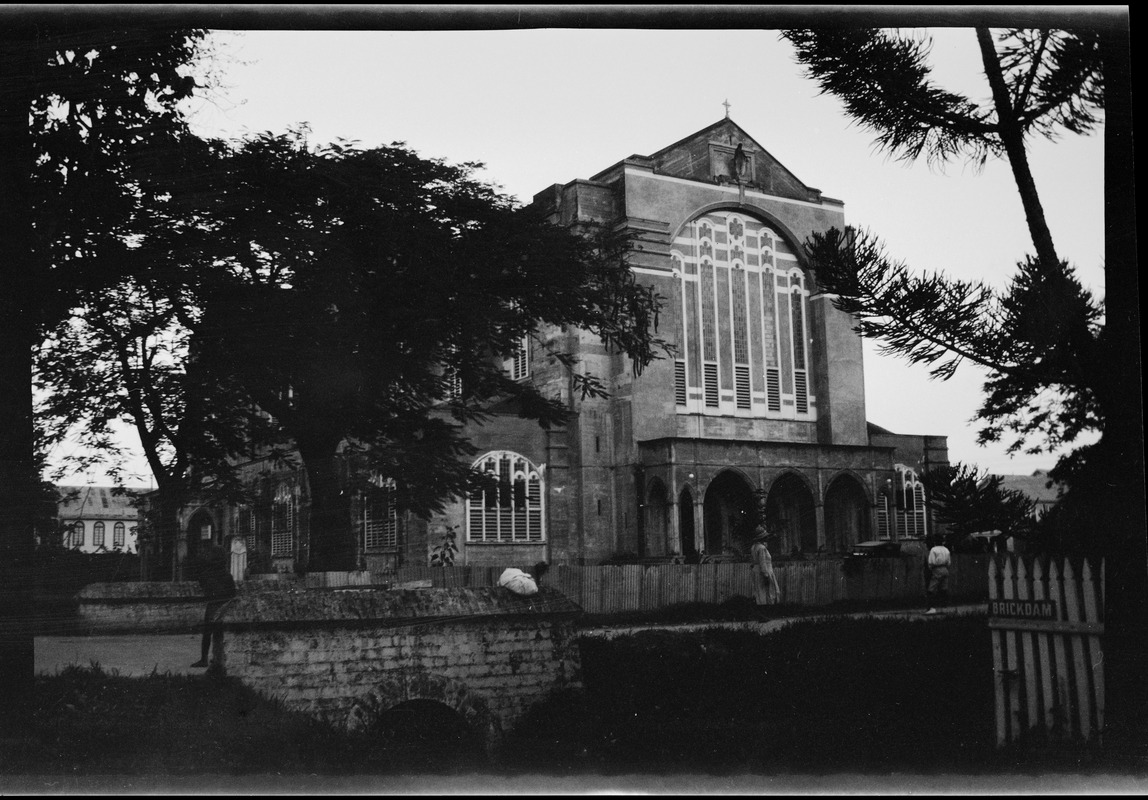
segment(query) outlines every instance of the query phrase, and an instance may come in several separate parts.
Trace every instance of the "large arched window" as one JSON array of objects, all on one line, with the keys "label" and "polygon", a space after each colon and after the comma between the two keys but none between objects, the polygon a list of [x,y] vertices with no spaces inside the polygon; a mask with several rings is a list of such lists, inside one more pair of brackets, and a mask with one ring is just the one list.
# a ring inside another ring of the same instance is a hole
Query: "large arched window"
[{"label": "large arched window", "polygon": [[286,483],[282,483],[277,487],[272,504],[272,521],[271,556],[284,557],[292,556],[294,552],[296,518],[295,497],[291,487]]},{"label": "large arched window", "polygon": [[473,465],[490,479],[486,485],[471,492],[467,499],[467,541],[478,543],[529,543],[545,541],[542,471],[521,455],[507,451],[498,451],[486,454]]},{"label": "large arched window", "polygon": [[113,548],[122,548],[125,544],[125,524],[122,522],[116,522],[113,528]]},{"label": "large arched window", "polygon": [[682,308],[676,332],[679,351],[675,366],[675,400],[678,412],[812,420],[816,417],[809,368],[811,362],[808,305],[811,283],[783,238],[766,224],[741,212],[713,211],[690,221],[672,242],[672,265],[680,283]]},{"label": "large arched window", "polygon": [[85,546],[85,526],[83,521],[77,521],[71,526],[69,540],[67,546],[73,548]]},{"label": "large arched window", "polygon": [[94,547],[103,547],[105,544],[105,523],[101,521],[98,521],[93,524],[93,532],[92,543]]}]

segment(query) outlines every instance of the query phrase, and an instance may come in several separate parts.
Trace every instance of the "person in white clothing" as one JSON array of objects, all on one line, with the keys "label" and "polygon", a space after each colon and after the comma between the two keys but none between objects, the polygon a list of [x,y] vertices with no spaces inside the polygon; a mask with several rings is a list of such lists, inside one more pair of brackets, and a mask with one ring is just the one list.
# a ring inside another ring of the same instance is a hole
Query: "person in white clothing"
[{"label": "person in white clothing", "polygon": [[931,614],[937,613],[938,608],[946,603],[948,598],[948,582],[951,559],[950,552],[938,538],[928,553],[926,563],[928,574],[927,594],[930,606],[926,613]]},{"label": "person in white clothing", "polygon": [[764,525],[758,525],[751,549],[752,570],[755,577],[755,601],[758,606],[778,603],[780,598],[779,586],[773,570],[772,558],[767,545],[776,542],[776,535],[767,533]]}]

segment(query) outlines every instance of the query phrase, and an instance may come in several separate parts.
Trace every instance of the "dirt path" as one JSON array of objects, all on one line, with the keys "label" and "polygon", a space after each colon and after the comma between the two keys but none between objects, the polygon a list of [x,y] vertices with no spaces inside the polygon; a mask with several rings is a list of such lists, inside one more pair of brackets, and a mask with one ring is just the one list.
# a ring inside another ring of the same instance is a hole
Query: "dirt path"
[{"label": "dirt path", "polygon": [[954,616],[976,614],[987,614],[987,604],[982,603],[947,607],[932,615],[927,614],[922,610],[899,610],[854,612],[846,614],[819,614],[788,617],[764,621],[714,621],[673,624],[653,624],[622,626],[606,626],[582,629],[581,636],[608,639],[650,630],[668,630],[685,632],[718,627],[730,630],[741,630],[759,633],[771,633],[795,622],[835,618],[846,616],[853,618],[899,618],[925,621]]}]

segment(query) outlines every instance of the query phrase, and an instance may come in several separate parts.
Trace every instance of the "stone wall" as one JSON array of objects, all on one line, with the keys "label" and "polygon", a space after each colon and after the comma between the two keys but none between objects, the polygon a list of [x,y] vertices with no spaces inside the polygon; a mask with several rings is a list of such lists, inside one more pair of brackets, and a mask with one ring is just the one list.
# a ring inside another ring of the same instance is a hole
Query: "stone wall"
[{"label": "stone wall", "polygon": [[160,633],[174,633],[198,630],[203,622],[205,602],[200,585],[194,582],[125,582],[121,583],[97,583],[86,586],[77,594],[79,624],[82,629],[92,633],[145,632]]},{"label": "stone wall", "polygon": [[301,590],[246,595],[226,611],[222,665],[226,673],[295,709],[351,730],[369,729],[381,713],[403,702],[417,699],[439,701],[457,712],[493,745],[530,706],[557,689],[581,686],[580,659],[574,621],[581,610],[554,589],[543,589],[536,595],[524,598],[497,587],[474,589],[382,590]]}]

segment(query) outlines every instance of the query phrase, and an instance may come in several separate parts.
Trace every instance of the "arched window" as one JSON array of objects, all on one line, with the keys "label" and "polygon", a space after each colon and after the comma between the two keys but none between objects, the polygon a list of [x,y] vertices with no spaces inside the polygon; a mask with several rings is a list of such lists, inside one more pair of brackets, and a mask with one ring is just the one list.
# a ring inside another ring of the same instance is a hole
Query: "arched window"
[{"label": "arched window", "polygon": [[122,522],[116,522],[113,528],[113,548],[122,548],[125,544],[125,524]]},{"label": "arched window", "polygon": [[372,551],[394,549],[398,548],[398,518],[394,495],[395,481],[374,475],[370,481],[382,491],[378,494],[362,497],[360,526],[364,550]]},{"label": "arched window", "polygon": [[927,514],[925,490],[916,473],[912,468],[902,464],[895,464],[896,474],[895,487],[898,534],[900,538],[923,538],[927,536]]},{"label": "arched window", "polygon": [[272,504],[272,521],[271,556],[291,557],[294,553],[296,518],[295,495],[288,483],[282,483],[277,487]]},{"label": "arched window", "polygon": [[811,361],[808,304],[811,283],[783,238],[765,223],[736,211],[713,211],[688,223],[672,243],[671,262],[680,282],[682,309],[675,333],[679,351],[675,364],[675,402],[678,412],[812,420],[816,417],[808,367]]},{"label": "arched window", "polygon": [[92,543],[94,547],[103,547],[105,543],[105,523],[101,521],[98,521],[93,524],[93,532]]},{"label": "arched window", "polygon": [[71,526],[69,540],[66,544],[66,546],[74,548],[85,546],[85,525],[83,521],[77,521]]},{"label": "arched window", "polygon": [[484,487],[472,491],[467,497],[467,541],[481,543],[526,543],[545,541],[543,506],[543,482],[540,470],[527,459],[513,452],[497,451],[485,455],[475,463],[474,467],[490,479]]}]

